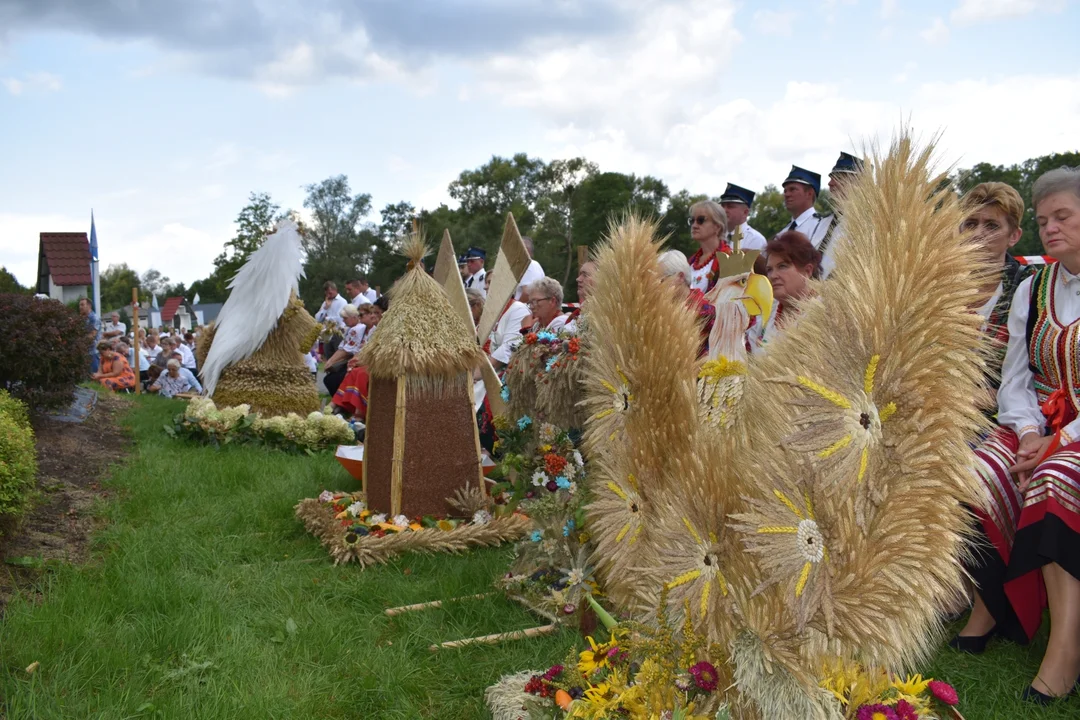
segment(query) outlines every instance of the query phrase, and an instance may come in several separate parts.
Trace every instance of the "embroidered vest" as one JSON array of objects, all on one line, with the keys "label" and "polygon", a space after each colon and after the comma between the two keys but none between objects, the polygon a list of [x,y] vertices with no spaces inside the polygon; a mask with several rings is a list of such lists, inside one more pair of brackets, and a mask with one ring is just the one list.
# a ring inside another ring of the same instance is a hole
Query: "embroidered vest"
[{"label": "embroidered vest", "polygon": [[1034,376],[1034,386],[1039,404],[1044,405],[1057,390],[1061,389],[1067,406],[1066,423],[1076,418],[1080,405],[1080,319],[1068,325],[1060,323],[1055,313],[1054,291],[1059,275],[1059,264],[1054,264],[1040,269],[1033,277],[1032,282],[1027,332],[1030,368]]}]

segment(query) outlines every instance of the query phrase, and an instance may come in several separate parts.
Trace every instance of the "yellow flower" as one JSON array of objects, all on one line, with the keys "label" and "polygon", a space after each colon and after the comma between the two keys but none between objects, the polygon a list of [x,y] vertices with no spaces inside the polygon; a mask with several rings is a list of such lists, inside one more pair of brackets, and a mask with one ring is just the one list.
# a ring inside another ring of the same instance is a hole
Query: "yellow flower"
[{"label": "yellow flower", "polygon": [[451,521],[443,519],[437,521],[437,525],[438,529],[445,531],[453,530],[455,526]]},{"label": "yellow flower", "polygon": [[898,690],[902,695],[911,696],[916,696],[924,694],[928,688],[929,680],[923,680],[921,673],[914,676],[908,676],[902,680],[898,676],[893,678],[891,686]]},{"label": "yellow flower", "polygon": [[586,675],[589,675],[599,668],[608,667],[608,661],[607,653],[614,643],[614,637],[610,643],[599,644],[590,636],[586,638],[591,648],[579,653],[578,670]]}]

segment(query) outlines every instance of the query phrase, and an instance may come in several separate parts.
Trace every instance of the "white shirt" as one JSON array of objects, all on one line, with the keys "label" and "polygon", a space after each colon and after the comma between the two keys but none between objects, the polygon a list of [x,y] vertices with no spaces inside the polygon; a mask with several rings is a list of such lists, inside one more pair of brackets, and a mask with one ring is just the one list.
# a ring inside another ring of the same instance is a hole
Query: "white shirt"
[{"label": "white shirt", "polygon": [[340,315],[341,310],[347,303],[344,297],[339,294],[331,302],[329,308],[326,307],[325,301],[315,316],[315,320],[320,323],[327,319],[332,320],[340,326],[344,325]]},{"label": "white shirt", "polygon": [[373,301],[368,298],[364,292],[359,293],[348,302],[355,307],[359,307],[363,305],[367,305],[372,303]]},{"label": "white shirt", "polygon": [[522,277],[518,287],[515,293],[515,299],[520,299],[522,293],[525,288],[532,283],[545,277],[545,273],[541,265],[534,258],[530,263]]},{"label": "white shirt", "polygon": [[369,287],[367,290],[363,291],[362,295],[366,297],[366,298],[370,303],[374,303],[377,299],[377,294],[374,289]]},{"label": "white shirt", "polygon": [[[150,363],[148,354],[145,348],[138,348],[139,355],[138,372],[149,371]],[[136,364],[134,361],[134,355],[136,348],[132,347],[129,351],[128,355],[129,365],[134,368]]]},{"label": "white shirt", "polygon": [[159,344],[155,344],[153,348],[145,348],[145,352],[150,360],[155,360],[160,354],[162,350],[161,346]]},{"label": "white shirt", "polygon": [[824,279],[827,278],[835,267],[835,253],[839,245],[843,243],[846,238],[844,230],[844,226],[841,218],[833,221],[837,224],[833,229],[829,243],[823,252],[821,263],[820,278]]},{"label": "white shirt", "polygon": [[354,355],[359,352],[363,342],[366,331],[366,326],[360,323],[352,327],[346,327],[344,337],[339,349],[343,351]]},{"label": "white shirt", "polygon": [[[1035,431],[1042,435],[1047,419],[1042,413],[1034,387],[1034,377],[1029,367],[1029,355],[1026,333],[1033,277],[1028,277],[1017,288],[1011,307],[1008,320],[1009,341],[1002,369],[1002,381],[998,394],[998,424],[1011,429],[1021,437],[1027,432]],[[1080,318],[1080,278],[1069,272],[1059,263],[1054,290],[1055,316],[1063,324],[1070,324]],[[1071,438],[1080,437],[1080,418],[1062,428]]]},{"label": "white shirt", "polygon": [[[569,317],[567,314],[560,314],[555,317],[547,326],[541,329],[554,333],[558,333],[564,328],[568,321]],[[540,330],[538,323],[533,325],[533,332]]]},{"label": "white shirt", "polygon": [[196,369],[196,361],[194,355],[189,347],[182,343],[176,345],[176,352],[180,353],[182,357],[181,362],[182,367],[190,369]]},{"label": "white shirt", "polygon": [[126,325],[122,322],[118,322],[114,323],[111,322],[105,323],[102,329],[103,334],[113,332],[119,332],[119,336],[123,336],[126,332]]},{"label": "white shirt", "polygon": [[819,248],[834,218],[834,215],[820,215],[811,207],[793,219],[796,227],[792,228],[790,223],[783,230],[793,229],[807,236],[814,248]]},{"label": "white shirt", "polygon": [[486,299],[485,279],[486,277],[486,270],[482,267],[478,272],[465,279],[464,284],[465,288],[479,291]]},{"label": "white shirt", "polygon": [[762,251],[765,249],[767,242],[766,238],[758,231],[749,225],[747,221],[739,226],[742,234],[741,245],[741,250],[757,250]]},{"label": "white shirt", "polygon": [[982,331],[986,330],[990,315],[1003,293],[1003,283],[999,282],[996,289],[990,298],[978,311],[978,313],[982,319]]},{"label": "white shirt", "polygon": [[505,364],[509,362],[511,354],[521,342],[522,334],[522,323],[531,314],[526,304],[514,300],[501,316],[492,331],[490,338],[490,357]]}]

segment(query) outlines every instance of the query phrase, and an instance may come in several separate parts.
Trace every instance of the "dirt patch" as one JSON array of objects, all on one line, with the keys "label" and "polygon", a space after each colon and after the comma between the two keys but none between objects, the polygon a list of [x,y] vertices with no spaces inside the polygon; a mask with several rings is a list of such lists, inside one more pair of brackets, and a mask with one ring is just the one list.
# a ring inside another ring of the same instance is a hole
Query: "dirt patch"
[{"label": "dirt patch", "polygon": [[119,424],[118,417],[127,407],[127,400],[102,393],[91,415],[82,423],[63,423],[40,414],[32,419],[37,447],[39,496],[34,506],[11,536],[5,539],[0,549],[0,616],[12,592],[33,586],[43,567],[56,562],[78,563],[86,560],[88,541],[96,522],[90,510],[95,501],[109,494],[99,484],[109,466],[124,459],[130,451],[131,440]]}]

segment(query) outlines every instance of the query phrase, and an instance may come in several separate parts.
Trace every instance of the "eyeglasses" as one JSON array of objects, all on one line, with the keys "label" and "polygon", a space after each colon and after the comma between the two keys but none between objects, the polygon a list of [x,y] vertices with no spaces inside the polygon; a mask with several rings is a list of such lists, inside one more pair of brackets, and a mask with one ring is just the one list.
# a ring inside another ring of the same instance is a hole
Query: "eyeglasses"
[{"label": "eyeglasses", "polygon": [[544,297],[542,298],[531,298],[527,304],[531,308],[543,300],[552,300],[552,297]]},{"label": "eyeglasses", "polygon": [[711,219],[704,215],[699,215],[699,216],[688,218],[687,223],[691,227],[695,224],[699,225],[703,225]]}]

